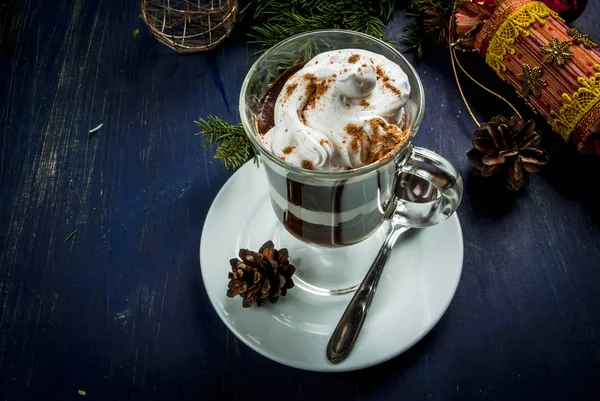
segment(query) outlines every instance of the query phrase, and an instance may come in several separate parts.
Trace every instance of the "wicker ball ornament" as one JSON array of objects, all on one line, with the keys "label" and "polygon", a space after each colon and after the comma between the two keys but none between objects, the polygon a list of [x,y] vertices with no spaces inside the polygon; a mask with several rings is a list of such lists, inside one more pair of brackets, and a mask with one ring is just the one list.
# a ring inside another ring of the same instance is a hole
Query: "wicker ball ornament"
[{"label": "wicker ball ornament", "polygon": [[234,24],[238,10],[238,0],[140,0],[141,16],[153,36],[159,41],[174,50],[181,53],[188,53],[208,50],[216,46],[228,36]]}]

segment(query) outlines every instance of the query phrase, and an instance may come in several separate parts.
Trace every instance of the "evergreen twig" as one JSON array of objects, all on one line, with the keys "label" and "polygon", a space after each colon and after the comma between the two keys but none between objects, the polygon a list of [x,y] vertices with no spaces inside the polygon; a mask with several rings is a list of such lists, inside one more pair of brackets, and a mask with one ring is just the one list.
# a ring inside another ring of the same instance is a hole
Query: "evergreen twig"
[{"label": "evergreen twig", "polygon": [[253,155],[256,163],[258,163],[256,151],[248,139],[242,124],[232,125],[215,116],[208,116],[206,120],[199,118],[195,123],[202,130],[195,135],[204,137],[203,146],[218,145],[214,159],[222,161],[227,169],[235,169],[242,165]]},{"label": "evergreen twig", "polygon": [[332,28],[356,30],[383,39],[384,35],[382,29],[393,16],[395,0],[339,0],[334,2],[326,0],[248,0],[246,5],[241,12],[241,20],[252,18],[252,24],[249,35],[253,42],[269,47],[293,35],[310,30]]},{"label": "evergreen twig", "polygon": [[405,35],[401,36],[401,41],[411,49],[416,52],[419,58],[423,57],[423,52],[427,45],[433,42],[448,42],[448,28],[454,5],[456,0],[412,0],[407,9],[406,15],[415,21],[407,25],[404,29]]},{"label": "evergreen twig", "polygon": [[239,167],[245,163],[249,159],[252,147],[246,138],[236,136],[234,137],[230,137],[220,143],[214,156],[215,159],[222,161],[227,169],[234,169]]}]

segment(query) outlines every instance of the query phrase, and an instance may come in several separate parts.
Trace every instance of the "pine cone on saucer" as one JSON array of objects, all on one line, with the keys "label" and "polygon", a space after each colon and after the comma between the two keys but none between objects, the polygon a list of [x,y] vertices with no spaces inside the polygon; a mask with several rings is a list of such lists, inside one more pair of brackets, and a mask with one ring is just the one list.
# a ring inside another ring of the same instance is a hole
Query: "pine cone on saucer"
[{"label": "pine cone on saucer", "polygon": [[230,260],[232,270],[229,274],[229,280],[227,295],[230,299],[239,294],[243,299],[242,305],[246,308],[251,306],[256,302],[260,308],[268,299],[271,303],[276,303],[280,296],[286,296],[287,290],[295,286],[291,277],[295,272],[295,267],[289,263],[289,257],[287,249],[276,250],[272,241],[268,241],[259,249],[258,253],[245,249],[239,251],[240,260],[235,258]]},{"label": "pine cone on saucer", "polygon": [[503,116],[496,116],[488,123],[482,125],[474,134],[472,142],[474,147],[467,154],[469,162],[473,165],[473,173],[487,177],[505,174],[509,190],[515,191],[529,184],[531,173],[539,171],[549,160],[549,156],[546,151],[538,149],[541,139],[540,132],[535,130],[535,120],[524,121],[519,115],[515,115],[509,120]]}]

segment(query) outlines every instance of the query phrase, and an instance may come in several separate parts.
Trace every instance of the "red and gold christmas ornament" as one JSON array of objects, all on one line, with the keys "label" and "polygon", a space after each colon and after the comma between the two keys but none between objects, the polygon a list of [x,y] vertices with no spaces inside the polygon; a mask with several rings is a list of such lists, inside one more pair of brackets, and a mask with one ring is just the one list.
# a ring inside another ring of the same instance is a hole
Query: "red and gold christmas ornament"
[{"label": "red and gold christmas ornament", "polygon": [[590,154],[600,154],[600,54],[597,43],[588,35],[566,25],[561,17],[542,2],[527,0],[504,0],[495,8],[491,17],[487,18],[475,39],[474,47],[496,73],[515,88],[521,97],[549,122],[550,126],[567,141],[576,146],[580,152]]}]

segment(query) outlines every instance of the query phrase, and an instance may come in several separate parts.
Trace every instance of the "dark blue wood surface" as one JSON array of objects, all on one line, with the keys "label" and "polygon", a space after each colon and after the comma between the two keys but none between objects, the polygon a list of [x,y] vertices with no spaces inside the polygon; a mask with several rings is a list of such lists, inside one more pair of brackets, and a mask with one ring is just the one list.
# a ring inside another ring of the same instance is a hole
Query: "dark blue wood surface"
[{"label": "dark blue wood surface", "polygon": [[[140,18],[137,1],[11,0],[0,2],[0,400],[150,400],[154,399],[245,400],[509,400],[600,399],[600,198],[597,194],[600,160],[576,154],[545,126],[544,146],[553,154],[550,166],[535,176],[530,187],[515,197],[501,195],[471,177],[466,155],[474,127],[459,97],[445,51],[416,66],[428,95],[426,117],[415,143],[441,153],[455,164],[466,180],[465,198],[459,210],[465,241],[465,260],[461,283],[447,313],[428,336],[405,354],[377,367],[352,373],[328,374],[305,372],[279,365],[250,350],[225,328],[211,307],[201,279],[198,253],[201,229],[212,200],[230,175],[195,136],[194,118],[214,114],[232,122],[238,122],[238,93],[256,47],[234,39],[205,54],[177,55],[150,38]],[[481,121],[509,110],[469,84],[465,90]],[[497,80],[483,62],[475,56],[464,58],[476,75],[518,103],[511,89]],[[600,4],[594,0],[574,25],[600,39]],[[398,38],[403,23],[400,11],[388,30],[388,38]],[[92,136],[87,131],[102,123],[103,127]],[[62,242],[75,229],[80,231],[67,243]]]}]

